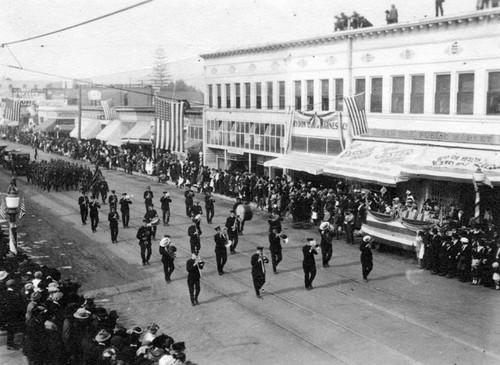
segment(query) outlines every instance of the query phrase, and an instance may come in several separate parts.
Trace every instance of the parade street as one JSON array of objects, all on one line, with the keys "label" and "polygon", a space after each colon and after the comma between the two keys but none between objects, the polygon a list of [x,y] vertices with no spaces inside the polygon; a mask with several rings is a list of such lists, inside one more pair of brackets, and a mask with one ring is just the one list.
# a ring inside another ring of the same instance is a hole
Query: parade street
[{"label": "parade street", "polygon": [[[132,196],[130,228],[124,229],[120,222],[117,243],[111,243],[107,204],[101,204],[99,225],[95,233],[80,221],[77,191],[47,192],[27,183],[25,177],[19,177],[18,188],[26,200],[27,214],[18,227],[20,249],[38,262],[61,269],[63,278],[69,277],[81,283],[80,294],[94,294],[96,303],[119,312],[118,322],[129,328],[154,322],[160,325],[160,331],[186,343],[190,359],[199,364],[491,364],[500,364],[500,299],[497,291],[441,277],[419,269],[413,257],[373,250],[374,268],[368,283],[362,280],[358,236],[354,245],[347,245],[342,236],[335,243],[329,269],[321,266],[321,253],[316,257],[317,273],[313,290],[305,290],[302,266],[302,248],[309,237],[319,240],[318,228],[294,229],[286,218],[283,227],[290,240],[283,248],[283,259],[275,276],[269,263],[262,299],[257,298],[253,289],[250,260],[257,246],[264,246],[264,254],[269,257],[267,212],[254,209],[253,219],[247,222],[235,254],[229,254],[224,276],[218,275],[214,255],[214,228],[225,223],[234,202],[216,195],[214,222],[208,225],[203,215],[200,256],[205,261],[198,306],[191,306],[186,279],[186,261],[191,257],[187,229],[191,223],[185,214],[183,190],[143,176],[126,174],[122,171],[102,169],[106,180],[119,197],[125,192]],[[163,191],[168,190],[172,197],[170,226],[159,225],[150,266],[142,265],[136,234],[145,213],[143,193],[151,185],[156,209]],[[164,234],[169,234],[178,248],[171,284],[165,282],[157,244]],[[21,352],[7,352],[6,347],[0,346],[1,364],[11,365],[27,363]],[[12,175],[0,167],[0,185],[4,192]],[[6,142],[11,146],[33,153],[31,148]],[[40,151],[38,159],[57,158]],[[196,198],[204,209],[203,195],[196,193]],[[6,337],[2,334],[0,341],[4,345]]]}]

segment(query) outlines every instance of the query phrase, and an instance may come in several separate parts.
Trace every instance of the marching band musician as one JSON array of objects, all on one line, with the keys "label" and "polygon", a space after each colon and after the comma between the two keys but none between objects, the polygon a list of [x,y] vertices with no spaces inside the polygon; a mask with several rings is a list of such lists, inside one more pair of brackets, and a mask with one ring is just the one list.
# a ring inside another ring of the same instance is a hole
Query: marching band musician
[{"label": "marching band musician", "polygon": [[227,229],[228,228],[224,227],[221,232],[221,227],[219,226],[215,228],[216,233],[214,237],[215,245],[215,251],[218,274],[222,276],[224,272],[223,268],[227,261],[227,246],[228,242]]},{"label": "marching band musician", "polygon": [[191,209],[193,205],[193,202],[195,194],[191,189],[191,185],[190,184],[186,184],[186,190],[184,193],[185,201],[186,213],[187,217],[191,218]]},{"label": "marching band musician", "polygon": [[88,195],[87,193],[82,191],[78,201],[80,209],[80,213],[83,226],[84,225],[86,224],[89,211],[89,206],[90,202],[89,201]]},{"label": "marching band musician", "polygon": [[315,255],[317,255],[318,246],[316,242],[313,238],[307,238],[307,244],[302,248],[303,256],[303,262],[302,264],[304,273],[304,277],[305,289],[309,290],[313,289],[312,283],[316,275]]},{"label": "marching band musician", "polygon": [[371,236],[368,235],[364,236],[360,245],[360,250],[361,252],[360,259],[362,267],[362,275],[365,282],[368,282],[368,276],[373,268],[373,257],[371,249]]},{"label": "marching band musician", "polygon": [[116,207],[115,206],[111,206],[111,210],[108,215],[108,219],[110,228],[111,236],[112,243],[117,243],[117,237],[119,229],[118,227],[118,223],[120,219],[119,215],[116,211]]},{"label": "marching band musician", "polygon": [[334,235],[334,227],[327,222],[322,222],[319,228],[321,239],[320,245],[322,254],[322,264],[324,268],[329,267],[329,262],[332,256],[333,247],[332,242]]},{"label": "marching band musician", "polygon": [[141,249],[141,257],[143,266],[149,265],[149,260],[151,256],[151,228],[148,224],[148,220],[144,219],[143,224],[138,230],[136,237],[139,241],[139,245]]},{"label": "marching band musician", "polygon": [[214,215],[214,204],[215,200],[213,197],[211,193],[211,188],[208,188],[205,197],[205,207],[207,218],[207,223],[211,225]]},{"label": "marching band musician", "polygon": [[162,214],[162,218],[163,224],[164,226],[169,224],[170,216],[170,204],[172,200],[169,193],[165,191],[164,190],[163,195],[160,199]]},{"label": "marching band musician", "polygon": [[197,228],[199,235],[203,234],[202,233],[200,225],[201,223],[201,216],[203,213],[202,207],[200,205],[200,201],[197,200],[191,208],[191,217]]},{"label": "marching band musician", "polygon": [[269,249],[271,254],[271,258],[273,270],[273,274],[277,274],[277,268],[278,264],[282,261],[282,252],[281,237],[279,232],[278,234],[278,230],[275,226],[269,235],[269,242],[270,244]]},{"label": "marching band musician", "polygon": [[154,196],[152,191],[151,190],[150,186],[147,186],[146,190],[143,195],[143,196],[145,203],[146,213],[148,210],[148,206],[152,205],[153,203],[153,198]]},{"label": "marching band musician", "polygon": [[201,248],[201,244],[200,235],[195,223],[194,221],[193,223],[188,229],[188,235],[190,238],[190,243],[191,253],[194,254],[198,255]]},{"label": "marching band musician", "polygon": [[119,202],[120,206],[120,210],[122,214],[122,218],[123,228],[130,228],[128,227],[130,216],[130,204],[132,204],[132,202],[130,198],[126,192],[122,193],[122,197]]},{"label": "marching band musician", "polygon": [[204,266],[204,261],[197,255],[193,253],[191,259],[187,260],[186,265],[186,269],[188,272],[187,282],[192,306],[199,305],[198,298],[200,292],[200,285],[201,271]]},{"label": "marching band musician", "polygon": [[159,252],[162,257],[161,261],[163,263],[165,279],[167,283],[171,283],[171,275],[175,268],[174,261],[176,257],[176,252],[177,250],[174,244],[171,240],[169,235],[164,235],[159,244]]},{"label": "marching band musician", "polygon": [[[147,211],[145,215],[144,214],[144,219],[149,220],[147,221],[151,222],[157,218],[158,218],[158,216],[157,212],[154,208],[154,204],[152,202],[151,204],[147,206]],[[155,240],[156,238],[157,225],[152,225],[151,227],[152,239]]]},{"label": "marching band musician", "polygon": [[263,253],[264,248],[262,246],[258,246],[255,254],[251,256],[252,273],[252,277],[255,290],[257,298],[263,299],[262,298],[260,291],[265,282],[266,275],[265,264],[270,262],[268,259]]},{"label": "marching band musician", "polygon": [[111,194],[108,199],[108,203],[111,211],[111,208],[114,207],[116,212],[117,208],[118,200],[118,198],[115,190],[111,190]]},{"label": "marching band musician", "polygon": [[91,224],[92,232],[96,232],[97,227],[99,222],[99,211],[100,205],[96,197],[97,196],[92,196],[91,201],[89,205],[90,215]]},{"label": "marching band musician", "polygon": [[227,230],[228,238],[228,239],[232,241],[232,246],[231,244],[230,250],[231,254],[237,253],[236,252],[235,250],[238,243],[238,225],[239,223],[234,210],[230,210],[230,215],[226,220],[225,226]]}]

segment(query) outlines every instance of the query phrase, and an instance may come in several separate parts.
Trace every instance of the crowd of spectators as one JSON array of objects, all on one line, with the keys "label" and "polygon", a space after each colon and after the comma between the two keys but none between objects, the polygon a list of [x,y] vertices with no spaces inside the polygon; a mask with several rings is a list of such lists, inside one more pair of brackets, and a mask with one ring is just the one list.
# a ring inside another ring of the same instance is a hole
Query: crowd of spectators
[{"label": "crowd of spectators", "polygon": [[[7,348],[12,351],[22,350],[30,364],[71,365],[140,365],[157,364],[161,365],[194,364],[186,359],[186,347],[184,342],[177,342],[170,336],[163,333],[157,324],[151,323],[144,328],[137,326],[126,329],[119,321],[120,316],[117,312],[97,305],[92,297],[79,295],[80,284],[62,279],[60,271],[33,263],[25,254],[0,259],[0,327],[7,331]],[[21,341],[19,334],[23,334]]]}]

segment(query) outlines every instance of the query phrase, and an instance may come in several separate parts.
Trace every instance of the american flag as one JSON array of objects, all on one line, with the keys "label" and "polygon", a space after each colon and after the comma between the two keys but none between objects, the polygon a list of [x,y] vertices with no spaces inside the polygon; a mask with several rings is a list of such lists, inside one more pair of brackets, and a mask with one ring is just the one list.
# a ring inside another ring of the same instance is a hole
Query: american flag
[{"label": "american flag", "polygon": [[4,115],[5,119],[12,121],[17,121],[19,122],[21,118],[21,100],[19,99],[7,99],[6,102],[5,114]]},{"label": "american flag", "polygon": [[5,200],[4,202],[2,198],[2,201],[0,205],[0,218],[5,219],[3,220],[7,219],[6,216],[6,207]]},{"label": "american flag", "polygon": [[26,213],[26,209],[24,197],[23,198],[20,205],[20,209],[18,215],[18,220],[21,220],[24,216]]},{"label": "american flag", "polygon": [[350,125],[351,127],[352,136],[355,136],[365,134],[368,132],[367,122],[365,108],[365,94],[364,92],[351,97],[345,97],[344,100],[346,106],[350,117],[351,123]]},{"label": "american flag", "polygon": [[161,149],[170,150],[170,152],[184,152],[184,111],[183,102],[172,102],[156,97],[155,100],[155,117],[154,136],[155,146],[157,150]]},{"label": "american flag", "polygon": [[112,99],[106,99],[108,100],[101,101],[101,103],[104,113],[106,121],[107,120],[111,120],[118,119],[116,109],[115,107]]}]

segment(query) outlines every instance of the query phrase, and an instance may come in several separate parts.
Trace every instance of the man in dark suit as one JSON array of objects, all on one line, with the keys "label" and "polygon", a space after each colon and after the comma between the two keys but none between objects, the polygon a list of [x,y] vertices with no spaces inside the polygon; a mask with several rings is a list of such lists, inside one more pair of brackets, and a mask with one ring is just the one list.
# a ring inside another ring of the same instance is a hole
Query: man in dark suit
[{"label": "man in dark suit", "polygon": [[199,201],[195,201],[194,205],[191,208],[191,217],[197,228],[199,235],[203,234],[202,233],[200,223],[201,225],[201,216],[203,213],[202,208]]},{"label": "man in dark suit", "polygon": [[226,220],[225,226],[227,230],[228,235],[228,239],[232,241],[232,246],[231,244],[230,250],[231,254],[232,254],[236,253],[235,249],[236,249],[238,242],[238,223],[236,215],[234,210],[230,210],[230,215]]},{"label": "man in dark suit", "polygon": [[88,216],[89,210],[89,206],[90,202],[89,201],[88,195],[87,193],[82,191],[80,196],[78,200],[79,208],[80,206],[80,213],[83,226],[84,224],[85,226]]},{"label": "man in dark suit", "polygon": [[89,205],[90,214],[91,226],[93,232],[97,232],[96,231],[99,221],[99,213],[100,205],[95,196],[93,196]]},{"label": "man in dark suit", "polygon": [[368,282],[368,276],[373,268],[373,257],[371,249],[371,236],[368,235],[364,236],[360,245],[360,250],[361,252],[360,259],[362,267],[362,275],[365,282]]},{"label": "man in dark suit", "polygon": [[24,310],[26,306],[24,303],[18,288],[16,288],[15,280],[11,279],[6,281],[6,290],[1,295],[1,300],[5,303],[1,303],[4,307],[3,313],[5,326],[4,326],[7,332],[7,350],[18,350],[19,348],[14,342],[15,333],[21,328],[21,325],[24,321]]},{"label": "man in dark suit", "polygon": [[170,216],[170,204],[172,200],[169,193],[165,191],[164,190],[163,195],[160,199],[162,213],[162,217],[163,225],[167,225],[169,224]]},{"label": "man in dark suit", "polygon": [[141,257],[143,266],[149,265],[149,260],[151,256],[151,231],[148,225],[148,221],[144,218],[143,224],[138,230],[136,237],[139,241],[139,245],[141,250]]},{"label": "man in dark suit", "polygon": [[128,228],[130,216],[130,204],[132,204],[132,202],[130,198],[127,194],[128,193],[122,193],[122,197],[119,202],[120,206],[120,210],[122,215],[122,220],[123,226],[124,228]]},{"label": "man in dark suit", "polygon": [[191,253],[198,255],[201,248],[201,245],[200,234],[197,228],[195,223],[193,223],[188,229],[188,235],[190,238],[190,243]]},{"label": "man in dark suit", "polygon": [[111,190],[111,194],[108,199],[108,203],[111,211],[111,208],[114,207],[117,212],[118,198],[116,194],[115,190]]},{"label": "man in dark suit", "polygon": [[[151,205],[148,205],[147,211],[144,217],[144,219],[148,220],[150,222],[154,220],[155,218],[159,218],[158,217],[157,211],[154,208],[154,206],[151,202]],[[154,225],[149,228],[151,228],[152,238],[153,240],[156,239],[157,225]]]},{"label": "man in dark suit", "polygon": [[268,258],[264,256],[263,251],[264,248],[262,246],[258,246],[255,254],[251,256],[252,273],[252,277],[255,291],[257,298],[262,298],[260,291],[265,282],[266,274],[265,264],[269,262]]},{"label": "man in dark suit", "polygon": [[304,273],[304,277],[305,289],[309,290],[313,289],[312,283],[316,275],[315,255],[317,255],[318,246],[316,242],[313,238],[307,238],[307,244],[302,248],[303,256],[303,261],[302,265]]},{"label": "man in dark suit", "polygon": [[185,200],[186,214],[190,219],[191,217],[191,211],[192,205],[193,207],[195,193],[191,190],[191,186],[190,184],[186,184],[186,190],[184,193]]},{"label": "man in dark suit", "polygon": [[192,306],[199,305],[198,298],[200,291],[200,285],[201,271],[204,267],[204,263],[199,256],[193,253],[191,259],[187,260],[186,265],[186,269],[188,273],[187,282],[191,300]]},{"label": "man in dark suit", "polygon": [[271,258],[273,270],[274,274],[277,274],[277,268],[278,264],[282,261],[282,251],[281,238],[278,232],[277,228],[273,228],[271,233],[269,235],[269,242],[270,244],[269,249],[271,254]]},{"label": "man in dark suit", "polygon": [[116,208],[115,206],[111,206],[111,210],[108,215],[108,219],[109,223],[112,242],[113,243],[117,243],[117,237],[119,229],[119,226],[118,228],[120,218],[117,212],[116,213]]},{"label": "man in dark suit", "polygon": [[227,250],[226,245],[228,241],[227,233],[227,229],[224,227],[221,231],[221,227],[215,227],[216,233],[214,237],[215,245],[215,251],[218,274],[223,276],[224,272],[223,268],[227,261]]},{"label": "man in dark suit", "polygon": [[145,206],[146,212],[148,211],[148,207],[152,205],[153,203],[153,198],[154,196],[152,191],[151,190],[150,186],[147,186],[146,190],[143,194],[144,202],[145,200]]},{"label": "man in dark suit", "polygon": [[215,199],[213,197],[211,193],[211,188],[208,188],[205,197],[205,207],[207,218],[207,223],[211,224],[214,216],[214,203]]}]

